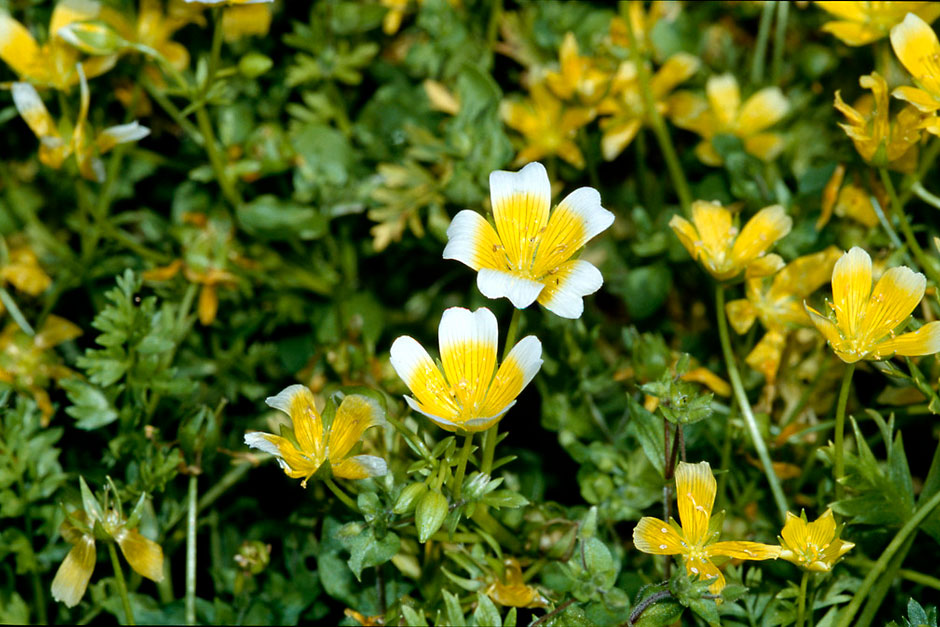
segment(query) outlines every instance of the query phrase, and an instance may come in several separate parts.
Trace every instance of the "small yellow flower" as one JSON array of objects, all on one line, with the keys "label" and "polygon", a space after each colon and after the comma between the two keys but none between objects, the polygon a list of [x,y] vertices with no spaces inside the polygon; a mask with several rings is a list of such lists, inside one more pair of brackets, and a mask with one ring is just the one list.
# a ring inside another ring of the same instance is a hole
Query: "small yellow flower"
[{"label": "small yellow flower", "polygon": [[89,89],[81,66],[76,66],[80,87],[80,106],[79,113],[70,137],[66,139],[61,135],[58,128],[35,89],[30,83],[18,82],[12,84],[12,93],[15,106],[22,118],[40,141],[39,158],[42,163],[54,169],[59,169],[67,157],[74,154],[81,177],[103,183],[105,176],[104,167],[99,157],[120,144],[138,141],[151,134],[149,129],[136,122],[109,127],[97,133],[93,140],[87,119],[90,102]]},{"label": "small yellow flower", "polygon": [[420,344],[409,335],[396,338],[391,348],[391,365],[416,398],[404,396],[411,409],[426,416],[444,430],[465,433],[484,431],[499,421],[516,402],[516,398],[537,373],[542,363],[540,342],[535,336],[527,336],[518,342],[497,370],[497,352],[498,326],[495,316],[485,307],[472,312],[464,308],[455,307],[445,310],[439,325],[439,346],[443,373]]},{"label": "small yellow flower", "polygon": [[556,96],[564,100],[572,100],[576,98],[584,105],[594,105],[605,95],[611,80],[610,74],[599,68],[593,58],[581,56],[575,35],[569,31],[566,35],[559,50],[559,71],[548,71],[544,78],[547,85]]},{"label": "small yellow flower", "polygon": [[58,316],[49,315],[33,337],[29,336],[14,323],[9,323],[0,334],[0,382],[8,384],[19,390],[29,393],[34,399],[42,414],[42,425],[47,426],[54,412],[53,407],[46,389],[51,381],[57,381],[74,376],[74,372],[61,364],[59,358],[51,349],[64,342],[80,336],[82,332],[78,326]]},{"label": "small yellow flower", "polygon": [[[114,11],[109,11],[102,15],[102,19],[114,28],[123,39],[155,51],[167,61],[175,70],[182,71],[188,67],[190,59],[189,53],[185,46],[171,40],[175,32],[191,23],[204,24],[201,6],[184,3],[183,0],[169,0],[165,9],[161,0],[140,0],[137,15],[136,22],[129,21],[124,14]],[[148,71],[155,78],[161,75],[148,67]]]},{"label": "small yellow flower", "polygon": [[781,359],[787,332],[795,326],[809,326],[811,322],[802,305],[803,300],[829,280],[834,265],[842,253],[837,248],[831,247],[821,252],[797,258],[774,275],[769,287],[767,278],[754,278],[746,280],[746,298],[731,301],[726,304],[726,311],[731,326],[740,334],[746,333],[757,318],[767,331],[745,360],[750,366],[764,375],[768,383],[774,383]]},{"label": "small yellow flower", "polygon": [[894,356],[920,356],[940,352],[940,321],[929,322],[915,331],[896,336],[895,329],[904,322],[920,302],[925,292],[926,282],[924,275],[904,266],[889,269],[881,277],[872,291],[872,263],[868,252],[858,247],[854,247],[836,262],[832,276],[833,301],[830,305],[832,312],[829,318],[805,304],[806,310],[818,330],[823,334],[838,357],[848,364],[863,360],[880,360]]},{"label": "small yellow flower", "polygon": [[524,147],[518,154],[514,163],[518,165],[546,157],[556,155],[577,168],[583,168],[585,164],[584,156],[575,142],[577,131],[593,119],[595,113],[586,107],[566,107],[544,84],[538,83],[530,88],[530,98],[526,100],[506,100],[501,103],[500,114],[506,125],[520,133],[525,141]]},{"label": "small yellow flower", "polygon": [[782,152],[785,142],[781,135],[765,130],[781,120],[789,111],[789,102],[778,87],[767,87],[752,95],[742,105],[739,85],[735,77],[730,74],[710,77],[706,84],[706,97],[688,92],[678,92],[670,99],[669,106],[671,118],[676,125],[699,134],[704,140],[695,149],[696,154],[703,163],[712,166],[722,165],[722,159],[711,143],[712,138],[719,134],[732,134],[740,138],[746,151],[764,161],[772,161]]},{"label": "small yellow flower", "polygon": [[483,295],[493,299],[508,297],[515,308],[524,309],[536,301],[557,315],[567,318],[579,318],[583,312],[583,297],[597,291],[604,281],[600,272],[589,262],[571,257],[590,240],[613,224],[614,215],[601,206],[599,193],[592,188],[582,187],[569,194],[550,214],[551,188],[546,169],[539,163],[530,163],[519,172],[495,171],[490,174],[490,188],[495,230],[479,213],[465,209],[456,215],[447,230],[448,243],[443,252],[444,259],[455,259],[477,271],[477,285]]},{"label": "small yellow flower", "polygon": [[486,594],[491,600],[500,605],[506,607],[531,608],[544,607],[548,605],[548,600],[540,593],[538,589],[525,583],[519,562],[515,558],[509,557],[503,560],[505,575],[502,581],[498,579],[492,582],[486,590]]},{"label": "small yellow flower", "polygon": [[242,6],[232,6],[225,11],[222,17],[222,29],[225,40],[229,42],[235,41],[248,36],[263,36],[267,34],[270,28],[273,14],[272,5],[258,3],[254,4],[246,4]]},{"label": "small yellow flower", "polygon": [[871,75],[860,76],[859,85],[872,91],[872,111],[867,114],[848,105],[843,101],[839,89],[835,93],[835,108],[845,115],[849,122],[838,124],[853,141],[856,148],[865,161],[879,167],[889,167],[904,172],[911,172],[917,167],[917,144],[920,139],[920,129],[923,117],[915,107],[907,106],[897,116],[893,124],[889,119],[889,102],[887,85],[883,77],[875,71]]},{"label": "small yellow flower", "polygon": [[[655,0],[649,4],[649,10],[644,11],[644,2],[628,2],[628,14],[637,45],[641,50],[645,51],[649,49],[651,32],[660,20],[674,21],[681,11],[681,3],[674,0]],[[624,49],[631,48],[626,20],[619,16],[614,16],[611,20],[609,34],[610,43]]]},{"label": "small yellow flower", "polygon": [[[50,20],[48,41],[41,45],[36,41],[25,26],[10,16],[6,11],[0,10],[0,58],[24,81],[65,91],[79,82],[81,74],[76,71],[79,54],[77,49],[65,41],[59,33],[62,28],[74,23],[100,18],[102,5],[95,0],[62,0],[56,4]],[[84,76],[91,79],[111,69],[117,61],[117,55],[93,56],[80,64]]]},{"label": "small yellow flower", "polygon": [[830,508],[812,524],[807,521],[805,512],[799,517],[787,511],[787,519],[779,538],[782,550],[779,558],[789,561],[806,570],[818,572],[829,572],[840,558],[855,546],[854,543],[844,541],[839,536],[836,523]]},{"label": "small yellow flower", "polygon": [[890,30],[909,13],[915,13],[930,22],[940,16],[940,5],[934,2],[887,2],[853,1],[817,1],[816,4],[839,19],[835,21],[828,22],[822,27],[823,31],[829,32],[848,45],[853,46],[860,46],[868,44],[888,36]]},{"label": "small yellow flower", "polygon": [[[609,116],[601,121],[600,126],[603,132],[601,145],[604,158],[609,161],[615,159],[632,141],[642,126],[648,126],[650,117],[645,105],[635,64],[628,62],[623,64],[614,81],[611,95],[603,100],[598,106],[598,115]],[[650,87],[656,107],[660,114],[667,115],[669,110],[669,102],[667,98],[674,88],[695,74],[700,66],[700,60],[689,54],[680,52],[669,58],[650,79]]]},{"label": "small yellow flower", "polygon": [[884,199],[886,195],[883,186],[872,178],[869,182],[871,189],[870,193],[861,186],[857,180],[850,182],[843,186],[843,182],[845,174],[845,165],[839,164],[823,190],[821,206],[821,214],[816,224],[816,230],[820,229],[827,224],[833,214],[842,217],[850,218],[869,228],[878,225],[878,217],[871,199],[872,194],[877,197],[882,206],[886,206]]},{"label": "small yellow flower", "polygon": [[362,479],[387,474],[387,465],[384,459],[370,455],[348,455],[370,427],[385,425],[384,412],[376,401],[361,395],[352,394],[343,398],[330,425],[324,425],[320,415],[315,406],[313,393],[303,385],[296,384],[288,387],[277,395],[266,399],[266,404],[287,414],[291,419],[292,427],[278,435],[260,432],[249,432],[243,437],[246,445],[274,455],[285,474],[292,478],[302,478],[301,486],[306,487],[307,481],[328,461],[332,476],[348,479]]},{"label": "small yellow flower", "polygon": [[[51,283],[51,278],[40,266],[37,255],[30,247],[11,238],[10,247],[7,253],[7,261],[0,266],[0,286],[10,284],[18,290],[32,296],[36,296],[45,291]],[[4,310],[4,306],[0,301],[0,315]]]},{"label": "small yellow flower", "polygon": [[710,274],[721,281],[732,279],[744,272],[748,278],[766,276],[774,273],[785,264],[777,254],[766,254],[767,250],[777,241],[788,234],[792,226],[792,220],[780,205],[774,205],[758,211],[739,232],[733,224],[731,211],[716,202],[695,201],[692,206],[692,223],[678,215],[673,216],[669,224],[691,256],[705,267]]},{"label": "small yellow flower", "polygon": [[83,497],[86,493],[91,499],[84,499],[87,509],[73,512],[71,516],[74,521],[67,519],[60,528],[63,538],[73,546],[60,566],[54,578],[51,589],[53,599],[70,607],[77,605],[84,594],[93,572],[96,561],[95,530],[101,530],[111,540],[117,543],[125,558],[134,571],[156,582],[163,581],[163,552],[159,544],[143,536],[134,528],[129,528],[129,522],[120,508],[102,508],[94,499],[81,478]]},{"label": "small yellow flower", "polygon": [[[897,88],[891,93],[895,97],[906,101],[924,113],[933,115],[922,126],[929,132],[935,135],[940,135],[940,124],[937,113],[940,107],[940,41],[932,28],[923,19],[910,12],[902,22],[891,29],[891,43],[898,58],[912,76],[917,87],[903,86]],[[931,2],[939,14],[940,6]]]},{"label": "small yellow flower", "polygon": [[777,546],[745,541],[716,542],[721,530],[710,530],[710,522],[717,486],[708,462],[693,464],[679,462],[675,475],[678,507],[681,527],[672,519],[667,523],[655,517],[643,517],[633,531],[634,546],[642,552],[659,555],[682,555],[687,573],[700,579],[714,581],[708,588],[714,594],[719,594],[725,585],[725,577],[713,562],[712,557],[723,556],[745,560],[757,560],[776,559],[780,554],[781,548]]}]

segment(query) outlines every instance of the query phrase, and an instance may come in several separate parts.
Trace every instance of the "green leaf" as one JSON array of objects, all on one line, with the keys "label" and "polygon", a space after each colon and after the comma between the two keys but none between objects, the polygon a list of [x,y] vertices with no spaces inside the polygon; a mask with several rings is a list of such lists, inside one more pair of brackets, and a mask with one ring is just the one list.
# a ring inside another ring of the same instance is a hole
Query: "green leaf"
[{"label": "green leaf", "polygon": [[473,615],[473,624],[482,627],[502,627],[502,621],[499,612],[487,595],[482,592],[478,592],[477,597],[477,607]]},{"label": "green leaf", "polygon": [[328,218],[320,213],[316,209],[281,199],[272,195],[262,195],[248,203],[239,207],[236,214],[240,225],[247,233],[265,239],[278,241],[301,240],[313,240],[321,237],[327,232]]},{"label": "green leaf", "polygon": [[337,536],[341,543],[350,553],[350,558],[347,563],[357,579],[361,581],[361,574],[363,569],[385,563],[397,554],[400,548],[400,538],[394,533],[389,531],[381,538],[377,538],[373,528],[357,523],[349,523],[337,531]]},{"label": "green leaf", "polygon": [[665,464],[664,459],[665,449],[663,425],[663,421],[648,411],[631,396],[627,398],[630,418],[630,428],[638,440],[647,458],[660,475],[664,477],[664,470]]},{"label": "green leaf", "polygon": [[[446,590],[442,590],[442,595],[444,599],[447,624],[456,627],[465,627],[466,622],[457,596]],[[442,624],[439,620],[437,624]]]}]

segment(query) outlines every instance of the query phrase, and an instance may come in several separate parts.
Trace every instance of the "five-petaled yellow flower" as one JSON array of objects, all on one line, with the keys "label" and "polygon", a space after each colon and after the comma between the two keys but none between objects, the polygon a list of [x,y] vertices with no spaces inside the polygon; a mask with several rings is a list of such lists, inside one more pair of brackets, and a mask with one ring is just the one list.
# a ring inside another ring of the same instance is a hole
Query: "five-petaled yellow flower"
[{"label": "five-petaled yellow flower", "polygon": [[[940,119],[936,116],[940,107],[940,41],[932,28],[923,19],[910,12],[902,22],[891,29],[891,43],[898,58],[912,76],[917,87],[901,86],[892,91],[892,95],[908,102],[923,113],[933,115],[921,126],[934,135],[940,135]],[[936,9],[940,14],[940,4],[932,3]]]},{"label": "five-petaled yellow flower", "polygon": [[756,319],[760,320],[767,332],[746,358],[746,363],[764,375],[768,383],[773,383],[776,377],[788,331],[795,326],[809,326],[811,322],[802,305],[803,300],[829,280],[834,264],[841,255],[839,249],[831,247],[823,251],[795,259],[774,275],[771,282],[768,278],[754,278],[746,280],[746,298],[726,303],[726,312],[731,326],[740,334],[747,333]]},{"label": "five-petaled yellow flower", "polygon": [[835,93],[835,108],[845,115],[849,122],[838,124],[852,140],[859,154],[868,162],[879,167],[889,167],[904,172],[913,171],[917,165],[917,144],[920,139],[920,129],[922,125],[923,115],[910,105],[899,112],[893,123],[889,118],[889,101],[887,84],[882,76],[876,72],[859,77],[859,85],[872,91],[872,108],[870,112],[860,111],[848,105],[843,101],[839,89]]},{"label": "five-petaled yellow flower", "polygon": [[744,272],[748,278],[766,276],[774,273],[785,264],[777,254],[766,254],[767,250],[777,241],[787,235],[792,227],[792,220],[780,205],[775,205],[759,210],[740,231],[734,226],[731,212],[717,202],[695,201],[692,206],[692,223],[678,215],[673,216],[669,224],[691,256],[705,267],[710,274],[720,281],[732,279]]},{"label": "five-petaled yellow flower", "polygon": [[871,43],[887,36],[891,28],[897,24],[907,13],[912,12],[931,22],[940,15],[940,4],[932,2],[868,1],[838,1],[817,1],[816,4],[839,19],[823,25],[822,30],[832,34],[849,46],[861,46]]},{"label": "five-petaled yellow flower", "polygon": [[518,560],[512,557],[508,557],[503,560],[504,574],[503,580],[497,579],[487,587],[486,594],[491,600],[500,605],[506,607],[531,608],[544,607],[548,605],[548,600],[541,594],[537,588],[526,583]]},{"label": "five-petaled yellow flower", "polygon": [[519,172],[495,171],[490,174],[490,190],[495,229],[479,214],[471,210],[463,210],[456,215],[447,231],[448,241],[442,257],[460,261],[478,272],[477,285],[483,295],[493,299],[507,297],[516,308],[523,309],[537,301],[555,314],[567,318],[579,318],[583,312],[583,297],[597,291],[603,283],[603,277],[594,265],[584,260],[572,258],[589,240],[613,224],[614,215],[601,206],[599,193],[592,188],[582,187],[569,194],[550,214],[551,188],[545,168],[539,163],[530,163]]},{"label": "five-petaled yellow flower", "polygon": [[696,146],[695,153],[703,163],[712,166],[720,166],[723,160],[712,144],[712,139],[719,134],[733,134],[741,140],[746,151],[764,161],[772,161],[781,153],[785,145],[784,138],[779,134],[765,130],[781,120],[789,111],[789,102],[778,87],[768,87],[760,90],[742,103],[740,89],[736,78],[730,74],[710,77],[705,85],[706,97],[688,92],[679,92],[673,95],[669,103],[670,114],[674,123],[681,128],[693,131],[703,137],[704,141]]},{"label": "five-petaled yellow flower", "polygon": [[700,579],[714,581],[708,588],[714,594],[719,594],[726,584],[722,573],[712,561],[712,557],[723,556],[745,560],[758,560],[775,559],[780,555],[781,547],[748,541],[734,541],[716,542],[721,530],[710,530],[710,521],[717,485],[708,462],[694,464],[679,462],[675,475],[678,507],[681,527],[673,519],[668,523],[654,517],[643,517],[634,529],[633,540],[637,550],[658,555],[682,555],[687,573]]},{"label": "five-petaled yellow flower", "polygon": [[929,322],[916,331],[895,336],[895,329],[904,322],[920,302],[925,292],[926,282],[924,275],[904,266],[889,269],[881,277],[872,291],[872,267],[870,255],[860,247],[854,247],[836,262],[832,276],[833,301],[830,305],[832,312],[828,318],[806,304],[805,307],[817,329],[823,334],[838,357],[848,364],[863,360],[880,360],[894,356],[920,356],[940,352],[940,321]]},{"label": "five-petaled yellow flower", "polygon": [[307,482],[328,460],[331,474],[336,477],[348,479],[362,479],[387,474],[387,465],[385,459],[370,455],[348,455],[370,427],[385,425],[384,412],[376,401],[362,395],[352,394],[343,398],[330,425],[325,425],[315,406],[313,393],[305,386],[296,384],[286,388],[277,395],[266,399],[268,405],[285,413],[291,418],[292,429],[282,429],[282,436],[259,432],[246,433],[244,440],[246,445],[274,455],[285,474],[292,478],[302,478],[301,487],[306,487]]},{"label": "five-petaled yellow flower", "polygon": [[565,100],[572,100],[576,97],[584,104],[589,106],[594,105],[605,95],[611,80],[610,74],[599,67],[591,57],[580,56],[576,35],[569,31],[566,35],[559,50],[559,71],[548,71],[545,76],[545,82],[555,95]]},{"label": "five-petaled yellow flower", "polygon": [[542,363],[540,341],[534,336],[527,336],[517,343],[497,370],[498,324],[490,309],[480,308],[474,312],[454,306],[444,312],[439,325],[439,347],[443,373],[422,346],[410,336],[402,336],[396,339],[391,348],[391,364],[415,397],[404,396],[411,409],[426,416],[444,430],[465,433],[483,432],[497,422],[516,402],[516,398],[537,373]]},{"label": "five-petaled yellow flower", "polygon": [[575,140],[579,129],[594,119],[594,111],[589,108],[576,106],[567,106],[542,83],[537,83],[529,89],[529,100],[504,100],[500,107],[500,114],[506,125],[520,133],[524,140],[524,146],[519,152],[514,163],[518,165],[549,156],[557,156],[578,169],[585,167],[585,159]]},{"label": "five-petaled yellow flower", "polygon": [[63,538],[73,546],[60,566],[54,578],[51,589],[53,599],[70,607],[77,605],[84,594],[93,572],[97,558],[95,535],[96,527],[102,530],[112,540],[117,543],[125,558],[134,571],[156,582],[163,581],[163,551],[159,544],[145,537],[129,524],[120,508],[101,507],[87,489],[84,480],[80,478],[83,495],[87,493],[91,499],[83,499],[87,509],[74,511],[71,515],[75,522],[66,518],[60,528]]},{"label": "five-petaled yellow flower", "polygon": [[817,572],[829,572],[840,558],[856,545],[841,539],[831,509],[827,509],[825,513],[812,523],[808,522],[804,512],[799,517],[787,511],[787,519],[779,539],[782,548],[780,558],[791,562],[804,569]]},{"label": "five-petaled yellow flower", "polygon": [[[11,238],[11,244],[6,253],[6,262],[0,265],[0,287],[9,284],[21,292],[34,296],[38,295],[46,290],[51,283],[51,279],[40,265],[36,253],[28,246],[23,244],[16,239]],[[0,315],[5,311],[4,305],[0,301]]]}]

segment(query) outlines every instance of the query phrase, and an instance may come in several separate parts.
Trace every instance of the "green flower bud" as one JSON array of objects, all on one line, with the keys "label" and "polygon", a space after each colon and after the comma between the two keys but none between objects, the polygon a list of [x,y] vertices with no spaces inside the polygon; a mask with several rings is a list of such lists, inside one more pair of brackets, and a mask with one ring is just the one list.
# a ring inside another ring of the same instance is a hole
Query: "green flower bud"
[{"label": "green flower bud", "polygon": [[423,483],[414,483],[404,487],[392,511],[396,514],[406,514],[414,509],[419,498],[423,497],[427,491],[427,486]]},{"label": "green flower bud", "polygon": [[424,543],[435,533],[439,530],[448,512],[448,500],[440,491],[429,491],[417,502],[415,517],[420,542]]}]

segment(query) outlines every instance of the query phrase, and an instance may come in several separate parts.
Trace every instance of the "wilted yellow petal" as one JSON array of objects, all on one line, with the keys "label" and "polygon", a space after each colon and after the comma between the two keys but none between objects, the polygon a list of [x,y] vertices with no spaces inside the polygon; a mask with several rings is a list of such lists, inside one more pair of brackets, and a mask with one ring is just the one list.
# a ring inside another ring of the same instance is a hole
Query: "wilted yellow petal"
[{"label": "wilted yellow petal", "polygon": [[81,328],[67,320],[55,315],[49,315],[44,323],[35,336],[34,341],[36,346],[43,349],[54,347],[66,341],[79,337],[82,333]]},{"label": "wilted yellow petal", "polygon": [[146,538],[135,530],[129,530],[123,527],[115,533],[114,538],[132,569],[142,576],[157,582],[162,581],[164,576],[163,567],[163,552],[159,544]]},{"label": "wilted yellow petal", "polygon": [[725,303],[725,309],[729,322],[736,332],[740,334],[744,334],[751,328],[756,318],[758,311],[748,299],[739,299]]},{"label": "wilted yellow petal", "polygon": [[216,317],[218,309],[218,300],[217,289],[214,284],[203,284],[200,290],[198,305],[198,316],[201,324],[205,326],[212,324]]},{"label": "wilted yellow petal", "polygon": [[746,358],[746,363],[763,375],[768,383],[773,383],[776,378],[786,340],[786,334],[778,329],[770,329],[755,346]]},{"label": "wilted yellow petal", "polygon": [[168,280],[176,276],[179,272],[183,265],[182,260],[177,259],[167,266],[155,268],[143,272],[141,277],[145,280],[154,281],[163,281]]},{"label": "wilted yellow petal", "polygon": [[51,591],[53,599],[70,607],[76,606],[84,594],[95,566],[96,556],[95,542],[93,537],[89,535],[81,535],[76,541],[57,571],[52,584]]},{"label": "wilted yellow petal", "polygon": [[698,367],[690,370],[681,376],[682,381],[687,381],[701,383],[720,396],[729,397],[731,394],[731,388],[728,382],[704,367]]}]

